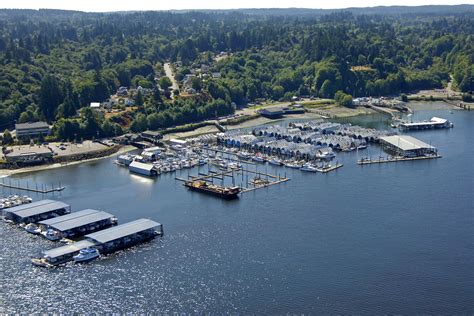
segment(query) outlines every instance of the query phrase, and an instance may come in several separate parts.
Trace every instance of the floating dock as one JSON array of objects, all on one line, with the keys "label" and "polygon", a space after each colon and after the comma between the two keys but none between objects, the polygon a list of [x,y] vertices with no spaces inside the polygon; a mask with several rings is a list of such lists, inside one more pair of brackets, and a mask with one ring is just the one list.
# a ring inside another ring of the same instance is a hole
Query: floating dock
[{"label": "floating dock", "polygon": [[343,164],[337,163],[335,165],[331,165],[320,167],[316,167],[317,172],[326,173],[333,171],[339,168],[343,167]]},{"label": "floating dock", "polygon": [[364,159],[364,158],[357,161],[357,164],[362,165],[374,164],[387,163],[393,162],[410,161],[420,160],[435,159],[443,157],[440,155],[432,155],[434,156],[430,156],[410,157],[403,157],[387,158],[373,159],[375,160],[369,159]]},{"label": "floating dock", "polygon": [[6,183],[2,181],[3,182],[0,182],[1,187],[13,189],[26,191],[40,193],[45,194],[49,193],[58,192],[64,190],[65,188],[64,186],[60,186],[54,187],[54,185],[52,185],[48,189],[48,186],[43,184],[39,186],[36,183],[34,186],[30,187],[27,182],[26,186],[22,186],[18,183],[19,184],[15,185],[11,183]]},{"label": "floating dock", "polygon": [[2,215],[6,218],[4,219],[10,220],[16,223],[36,223],[40,221],[63,215],[70,213],[71,207],[67,204],[59,201],[51,200],[43,200],[17,206],[2,210]]}]

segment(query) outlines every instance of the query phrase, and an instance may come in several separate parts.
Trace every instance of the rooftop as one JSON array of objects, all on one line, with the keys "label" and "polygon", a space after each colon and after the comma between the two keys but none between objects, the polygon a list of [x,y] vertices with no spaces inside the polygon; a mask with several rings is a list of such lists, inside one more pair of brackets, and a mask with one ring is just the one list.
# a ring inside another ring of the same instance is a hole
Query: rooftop
[{"label": "rooftop", "polygon": [[17,131],[20,130],[34,129],[41,128],[49,128],[49,125],[45,122],[43,122],[39,121],[41,122],[37,122],[21,123],[15,124],[15,128]]},{"label": "rooftop", "polygon": [[84,236],[87,238],[95,241],[101,243],[106,243],[110,241],[116,240],[145,230],[161,226],[161,224],[151,220],[142,218],[134,221],[123,224],[110,228],[94,233]]},{"label": "rooftop", "polygon": [[51,200],[43,200],[39,201],[14,207],[4,211],[7,213],[11,213],[17,216],[24,218],[45,213],[57,210],[64,208],[68,208],[71,207],[67,204],[59,201]]},{"label": "rooftop", "polygon": [[45,257],[53,258],[77,252],[82,249],[88,248],[95,245],[94,243],[88,240],[83,240],[71,244],[45,251],[43,253]]},{"label": "rooftop", "polygon": [[94,223],[114,217],[109,213],[101,211],[91,209],[87,209],[81,211],[62,216],[57,217],[43,221],[39,222],[39,224],[47,225],[59,231],[65,231],[86,225]]},{"label": "rooftop", "polygon": [[37,155],[52,154],[52,150],[45,146],[41,146],[33,145],[35,146],[27,145],[25,146],[17,146],[11,147],[11,151],[4,156],[9,157],[23,156],[30,155]]},{"label": "rooftop", "polygon": [[137,168],[145,170],[151,170],[155,167],[151,164],[143,163],[136,161],[132,161],[134,162],[130,163],[129,167],[133,168]]},{"label": "rooftop", "polygon": [[410,136],[406,135],[392,135],[394,136],[389,136],[381,137],[380,140],[390,144],[401,149],[405,151],[423,149],[434,149],[436,148],[422,141]]}]

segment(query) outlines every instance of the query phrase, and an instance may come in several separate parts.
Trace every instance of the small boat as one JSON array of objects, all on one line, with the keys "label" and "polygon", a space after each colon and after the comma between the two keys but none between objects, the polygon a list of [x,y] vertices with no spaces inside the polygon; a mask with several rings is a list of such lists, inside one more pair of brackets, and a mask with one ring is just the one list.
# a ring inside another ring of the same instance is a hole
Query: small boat
[{"label": "small boat", "polygon": [[357,150],[367,149],[365,148],[369,147],[365,144],[357,146]]},{"label": "small boat", "polygon": [[265,158],[259,155],[255,155],[257,156],[253,156],[251,159],[254,161],[259,162],[264,162],[266,161]]},{"label": "small boat", "polygon": [[276,158],[271,158],[273,159],[269,160],[269,163],[273,165],[281,166],[282,165],[282,161]]},{"label": "small boat", "polygon": [[49,229],[41,233],[42,235],[49,240],[54,241],[60,240],[61,238],[58,233],[54,230],[53,229]]},{"label": "small boat", "polygon": [[31,260],[32,264],[36,266],[50,268],[54,267],[55,266],[51,264],[44,258],[32,258]]},{"label": "small boat", "polygon": [[250,154],[249,154],[245,152],[241,152],[237,153],[237,156],[242,159],[244,160],[248,160],[251,157]]},{"label": "small boat", "polygon": [[284,164],[285,166],[286,167],[294,169],[300,169],[301,167],[302,166],[298,164],[293,162],[288,162]]},{"label": "small boat", "polygon": [[99,251],[97,249],[93,248],[84,248],[86,249],[81,249],[77,255],[73,257],[75,263],[79,263],[91,261],[99,257],[100,255]]},{"label": "small boat", "polygon": [[306,163],[302,166],[301,166],[300,170],[303,171],[312,172],[316,172],[317,170],[317,168],[310,163]]},{"label": "small boat", "polygon": [[35,234],[39,234],[41,233],[41,229],[36,225],[32,223],[29,224],[24,227],[24,228],[28,233]]}]

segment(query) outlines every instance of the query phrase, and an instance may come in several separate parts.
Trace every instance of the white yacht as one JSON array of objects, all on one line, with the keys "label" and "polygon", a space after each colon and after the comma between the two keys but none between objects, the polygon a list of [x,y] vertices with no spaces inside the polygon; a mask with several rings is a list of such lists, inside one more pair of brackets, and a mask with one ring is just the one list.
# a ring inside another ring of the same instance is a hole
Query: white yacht
[{"label": "white yacht", "polygon": [[282,161],[280,159],[276,158],[271,158],[273,159],[269,160],[269,163],[273,165],[281,166],[282,165]]},{"label": "white yacht", "polygon": [[297,162],[288,162],[284,163],[285,167],[291,168],[294,169],[300,169],[301,167],[301,165],[296,163]]},{"label": "white yacht", "polygon": [[93,248],[84,248],[86,249],[81,249],[77,255],[73,257],[75,263],[87,262],[95,259],[99,257],[100,255],[99,251],[97,249]]},{"label": "white yacht", "polygon": [[317,168],[310,163],[306,163],[302,165],[300,169],[302,171],[312,172],[316,172],[317,170]]}]

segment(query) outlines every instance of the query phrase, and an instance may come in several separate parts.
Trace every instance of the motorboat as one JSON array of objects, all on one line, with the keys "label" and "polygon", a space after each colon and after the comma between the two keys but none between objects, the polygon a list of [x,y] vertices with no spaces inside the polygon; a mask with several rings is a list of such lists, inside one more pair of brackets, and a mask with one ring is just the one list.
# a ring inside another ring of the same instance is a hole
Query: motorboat
[{"label": "motorboat", "polygon": [[81,249],[77,255],[73,257],[73,259],[75,263],[79,263],[91,261],[99,257],[100,255],[99,251],[97,249],[93,248],[84,248],[86,249]]},{"label": "motorboat", "polygon": [[41,229],[36,225],[32,223],[28,224],[23,228],[29,233],[34,234],[39,234],[41,233]]},{"label": "motorboat", "polygon": [[361,144],[363,145],[360,145],[356,148],[359,150],[366,149],[368,146],[365,144]]},{"label": "motorboat", "polygon": [[36,266],[50,268],[54,267],[55,266],[51,264],[44,258],[32,258],[31,260],[32,264]]},{"label": "motorboat", "polygon": [[294,169],[300,169],[301,167],[302,166],[294,162],[286,162],[288,163],[284,163],[285,167],[286,167]]},{"label": "motorboat", "polygon": [[61,238],[58,233],[54,230],[53,229],[49,229],[40,233],[49,240],[54,241],[60,240]]},{"label": "motorboat", "polygon": [[312,172],[316,172],[317,170],[317,168],[310,163],[306,163],[302,165],[300,169],[302,171]]},{"label": "motorboat", "polygon": [[273,159],[269,160],[269,163],[273,165],[281,166],[282,165],[282,161],[277,158],[271,158]]},{"label": "motorboat", "polygon": [[259,155],[256,155],[251,158],[253,161],[260,162],[265,162],[266,160],[263,156]]}]

